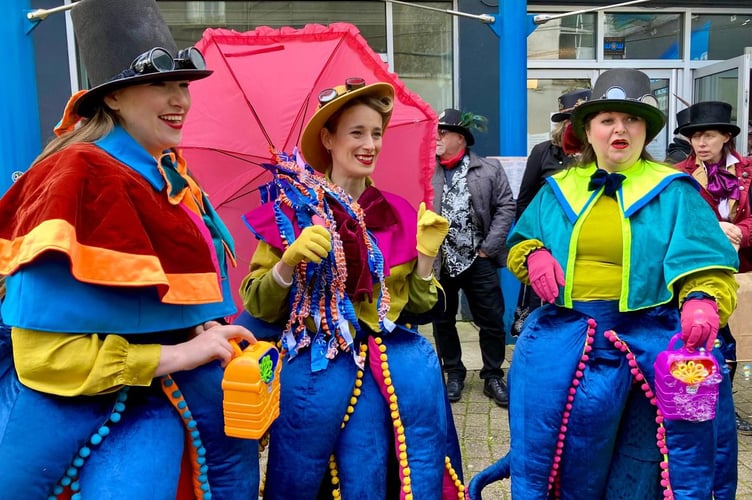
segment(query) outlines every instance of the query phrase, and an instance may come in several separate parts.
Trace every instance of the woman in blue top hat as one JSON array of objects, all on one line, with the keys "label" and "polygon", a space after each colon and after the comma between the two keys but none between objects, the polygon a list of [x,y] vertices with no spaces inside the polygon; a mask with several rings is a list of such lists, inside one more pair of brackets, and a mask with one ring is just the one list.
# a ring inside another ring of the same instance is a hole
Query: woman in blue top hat
[{"label": "woman in blue top hat", "polygon": [[182,465],[190,465],[186,498],[250,498],[258,493],[257,442],[226,437],[223,432],[221,366],[232,358],[231,338],[255,341],[248,329],[221,323],[223,317],[234,313],[225,266],[233,259],[232,240],[175,148],[191,103],[188,82],[209,76],[201,55],[194,47],[178,52],[154,0],[81,0],[71,11],[74,29],[93,88],[71,98],[54,140],[0,201],[0,273],[6,276],[7,293],[2,308],[3,321],[12,328],[0,330],[0,484],[3,498],[51,498],[63,494],[93,498],[176,498]]},{"label": "woman in blue top hat", "polygon": [[[736,304],[736,286],[733,275],[739,261],[689,176],[652,160],[644,148],[663,128],[665,120],[652,93],[648,76],[634,69],[613,69],[602,74],[593,86],[592,99],[572,110],[573,128],[584,144],[580,165],[550,177],[509,236],[509,269],[547,303],[530,315],[517,342],[509,376],[511,453],[474,479],[469,490],[476,499],[484,483],[511,474],[514,498],[653,498],[731,499],[735,498],[737,441],[728,373],[723,374],[713,420],[703,414],[691,419],[668,419],[656,405],[654,362],[678,331],[686,349],[712,348],[720,325],[725,323]],[[723,365],[722,355],[714,348],[718,364]]]}]

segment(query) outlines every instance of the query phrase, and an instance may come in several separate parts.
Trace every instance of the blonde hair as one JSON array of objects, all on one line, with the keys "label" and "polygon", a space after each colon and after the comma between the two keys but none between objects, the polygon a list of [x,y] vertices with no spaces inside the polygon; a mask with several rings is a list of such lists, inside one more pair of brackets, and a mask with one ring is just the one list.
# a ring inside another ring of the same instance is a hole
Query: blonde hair
[{"label": "blonde hair", "polygon": [[569,122],[569,120],[564,120],[560,122],[557,122],[553,129],[551,133],[551,141],[553,145],[561,147],[563,141],[563,137],[566,126]]},{"label": "blonde hair", "polygon": [[101,105],[92,117],[82,119],[82,125],[74,130],[63,135],[52,139],[45,147],[38,157],[33,161],[32,166],[40,161],[72,144],[95,142],[109,133],[119,122],[116,115],[108,107]]},{"label": "blonde hair", "polygon": [[327,121],[323,126],[332,133],[336,132],[336,127],[340,117],[347,109],[359,104],[363,104],[376,111],[381,115],[383,124],[388,121],[391,116],[394,107],[393,100],[390,96],[382,95],[364,94],[364,95],[356,97],[343,104]]}]

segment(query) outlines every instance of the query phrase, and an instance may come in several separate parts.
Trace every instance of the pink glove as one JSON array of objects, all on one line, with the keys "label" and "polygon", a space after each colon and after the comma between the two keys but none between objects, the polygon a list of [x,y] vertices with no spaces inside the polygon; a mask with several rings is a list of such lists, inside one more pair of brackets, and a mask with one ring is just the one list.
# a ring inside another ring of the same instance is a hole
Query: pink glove
[{"label": "pink glove", "polygon": [[711,299],[691,299],[684,302],[681,312],[681,318],[682,340],[687,348],[691,350],[703,346],[708,350],[713,348],[718,331],[720,321],[717,303]]},{"label": "pink glove", "polygon": [[564,274],[560,265],[553,257],[549,251],[545,249],[540,249],[534,251],[527,256],[527,265],[530,282],[534,292],[544,301],[552,304],[559,295],[559,286],[565,286]]}]

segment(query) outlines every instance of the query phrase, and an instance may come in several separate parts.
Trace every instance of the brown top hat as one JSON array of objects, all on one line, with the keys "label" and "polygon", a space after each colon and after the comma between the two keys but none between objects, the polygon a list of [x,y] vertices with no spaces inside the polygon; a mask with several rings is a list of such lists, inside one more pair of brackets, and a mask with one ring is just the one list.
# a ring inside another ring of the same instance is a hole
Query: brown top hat
[{"label": "brown top hat", "polygon": [[717,130],[722,132],[729,133],[734,137],[739,134],[740,128],[732,122],[731,118],[732,110],[732,106],[726,102],[716,101],[705,101],[696,103],[688,108],[689,114],[689,118],[688,122],[678,127],[677,132],[685,136],[689,137],[697,131],[710,130]]},{"label": "brown top hat", "polygon": [[178,52],[175,42],[161,14],[155,0],[79,0],[72,9],[71,14],[74,32],[89,79],[90,90],[79,99],[75,106],[76,113],[85,117],[93,116],[105,95],[119,88],[156,81],[175,80],[197,80],[208,76],[213,72],[206,70],[203,58],[196,48]]},{"label": "brown top hat", "polygon": [[665,117],[658,107],[657,100],[652,92],[649,77],[644,73],[638,70],[625,68],[619,68],[606,71],[598,77],[592,90],[591,99],[575,107],[571,115],[571,119],[574,130],[581,140],[586,141],[585,122],[589,116],[602,111],[621,112],[626,113],[643,118],[646,122],[646,143],[655,138],[665,124]]},{"label": "brown top hat", "polygon": [[576,106],[585,102],[591,98],[591,89],[577,89],[563,94],[558,99],[558,112],[553,114],[551,118],[551,122],[560,122],[570,118],[572,109]]}]

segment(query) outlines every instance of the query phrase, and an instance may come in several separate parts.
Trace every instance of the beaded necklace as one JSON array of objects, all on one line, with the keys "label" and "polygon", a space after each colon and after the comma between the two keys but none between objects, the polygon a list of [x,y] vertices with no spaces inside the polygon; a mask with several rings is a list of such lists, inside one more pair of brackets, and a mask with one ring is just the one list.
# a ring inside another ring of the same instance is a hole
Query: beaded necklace
[{"label": "beaded necklace", "polygon": [[[385,283],[383,256],[365,222],[365,216],[359,204],[346,192],[323,176],[317,174],[299,158],[296,149],[291,155],[276,153],[277,164],[263,164],[273,175],[273,180],[263,189],[262,198],[273,204],[275,220],[285,249],[295,240],[294,224],[281,208],[285,205],[294,211],[297,226],[302,229],[317,223],[327,228],[332,236],[332,250],[320,264],[302,262],[295,268],[291,290],[290,316],[282,336],[282,348],[292,358],[305,347],[311,348],[311,370],[316,371],[326,369],[328,362],[341,352],[351,352],[356,363],[362,368],[364,360],[352,347],[353,343],[350,327],[359,335],[363,333],[350,298],[345,287],[347,278],[346,257],[335,219],[327,197],[339,203],[359,227],[358,237],[362,238],[367,250],[369,269],[374,282],[379,281],[380,287],[377,307],[380,329],[387,332],[393,331],[395,324],[386,317],[390,307],[390,296]],[[310,317],[314,320],[317,331],[312,340],[305,325],[305,320]]]}]

